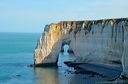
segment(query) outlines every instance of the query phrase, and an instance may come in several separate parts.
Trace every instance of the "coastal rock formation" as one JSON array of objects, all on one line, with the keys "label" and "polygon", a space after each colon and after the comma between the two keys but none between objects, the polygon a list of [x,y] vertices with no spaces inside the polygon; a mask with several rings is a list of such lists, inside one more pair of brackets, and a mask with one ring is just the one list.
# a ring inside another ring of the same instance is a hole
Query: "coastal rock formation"
[{"label": "coastal rock formation", "polygon": [[69,46],[69,51],[73,53],[74,54],[76,58],[74,61],[74,62],[81,63],[97,63],[104,64],[117,65],[122,66],[123,70],[122,75],[128,76],[128,19],[126,18],[122,18],[118,19],[105,19],[101,20],[83,21],[64,21],[57,23],[53,23],[45,26],[44,31],[41,36],[38,42],[37,46],[35,50],[35,59],[34,63],[35,65],[42,64],[57,64],[59,52],[62,50],[62,46],[65,44],[68,44]]}]

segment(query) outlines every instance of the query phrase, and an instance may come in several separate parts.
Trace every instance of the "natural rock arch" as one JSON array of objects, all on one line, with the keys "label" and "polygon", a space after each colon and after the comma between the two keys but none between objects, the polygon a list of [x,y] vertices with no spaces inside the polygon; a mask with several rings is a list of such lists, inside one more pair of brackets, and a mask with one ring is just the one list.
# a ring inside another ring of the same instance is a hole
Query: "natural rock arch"
[{"label": "natural rock arch", "polygon": [[58,55],[59,53],[62,49],[62,45],[66,43],[69,44],[69,51],[73,52],[76,57],[76,58],[75,62],[94,63],[110,64],[113,65],[113,64],[118,65],[122,65],[123,69],[123,75],[126,74],[124,75],[128,76],[128,53],[128,19],[126,18],[122,18],[120,19],[108,19],[104,20],[86,21],[68,21],[56,23],[55,24],[53,23],[49,25],[46,25],[43,33],[40,38],[38,42],[38,44],[35,50],[35,65],[42,64],[55,64],[56,66],[58,59]]}]

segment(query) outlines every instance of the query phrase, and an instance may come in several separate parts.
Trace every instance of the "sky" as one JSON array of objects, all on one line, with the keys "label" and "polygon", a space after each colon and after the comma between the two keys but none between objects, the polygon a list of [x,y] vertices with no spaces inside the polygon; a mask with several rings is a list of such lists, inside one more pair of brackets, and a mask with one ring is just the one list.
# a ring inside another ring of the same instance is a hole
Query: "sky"
[{"label": "sky", "polygon": [[123,18],[128,17],[128,0],[0,0],[0,32],[37,32],[41,33],[43,30],[45,25],[48,24],[61,21],[80,20],[92,20],[97,19],[116,18]]}]

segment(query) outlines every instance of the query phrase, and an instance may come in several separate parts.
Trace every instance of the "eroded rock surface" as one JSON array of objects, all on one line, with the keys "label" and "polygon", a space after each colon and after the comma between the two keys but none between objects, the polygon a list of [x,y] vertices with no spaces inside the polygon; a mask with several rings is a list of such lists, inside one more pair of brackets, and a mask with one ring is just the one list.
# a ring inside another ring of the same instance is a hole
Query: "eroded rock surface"
[{"label": "eroded rock surface", "polygon": [[68,44],[69,46],[69,51],[73,52],[76,57],[76,61],[75,59],[74,62],[90,63],[111,64],[109,65],[118,65],[123,67],[123,71],[122,75],[128,76],[128,19],[126,18],[122,18],[118,19],[105,19],[101,20],[83,21],[64,21],[57,23],[53,23],[45,26],[44,32],[42,34],[38,42],[37,46],[35,50],[35,64],[55,63],[56,64],[58,60],[58,57],[59,53],[62,49],[62,45],[64,44]]}]

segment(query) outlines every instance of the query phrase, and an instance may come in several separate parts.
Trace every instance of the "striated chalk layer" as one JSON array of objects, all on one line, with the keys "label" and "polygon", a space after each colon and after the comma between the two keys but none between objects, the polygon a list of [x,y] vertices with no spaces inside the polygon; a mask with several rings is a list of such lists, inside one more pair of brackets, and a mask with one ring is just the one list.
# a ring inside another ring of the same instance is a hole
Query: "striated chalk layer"
[{"label": "striated chalk layer", "polygon": [[53,23],[45,26],[44,32],[42,34],[38,42],[37,46],[35,50],[35,65],[39,64],[52,63],[57,63],[58,59],[59,52],[62,50],[62,46],[65,44],[68,44],[69,46],[69,51],[73,52],[76,57],[76,61],[75,59],[74,62],[93,63],[97,63],[114,65],[118,65],[123,67],[123,71],[122,74],[126,76],[128,76],[128,18],[122,18],[118,19],[105,19],[101,20],[83,21],[64,21],[57,23]]}]

